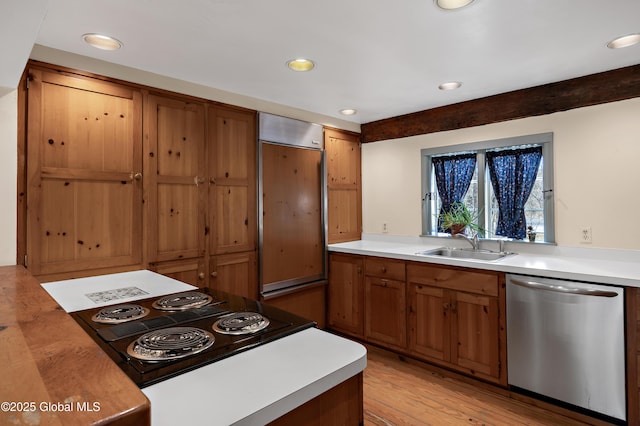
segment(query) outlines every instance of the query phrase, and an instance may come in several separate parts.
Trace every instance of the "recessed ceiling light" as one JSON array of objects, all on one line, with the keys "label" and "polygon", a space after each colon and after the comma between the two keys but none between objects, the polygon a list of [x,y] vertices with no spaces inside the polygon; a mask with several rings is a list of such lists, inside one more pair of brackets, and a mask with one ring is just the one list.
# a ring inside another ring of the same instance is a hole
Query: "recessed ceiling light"
[{"label": "recessed ceiling light", "polygon": [[299,58],[288,61],[287,64],[288,68],[294,71],[301,72],[309,71],[315,67],[315,63],[308,59],[302,58]]},{"label": "recessed ceiling light", "polygon": [[458,89],[463,84],[460,82],[446,82],[441,84],[437,87],[441,90],[451,90]]},{"label": "recessed ceiling light", "polygon": [[106,50],[111,50],[111,51],[120,49],[124,45],[120,41],[112,37],[100,34],[93,33],[89,33],[82,36],[83,40],[88,44],[99,49]]},{"label": "recessed ceiling light", "polygon": [[475,0],[435,0],[436,5],[442,9],[448,10],[452,10],[461,8],[466,6],[473,2]]},{"label": "recessed ceiling light", "polygon": [[343,115],[353,115],[357,114],[357,110],[355,109],[343,109],[338,112]]},{"label": "recessed ceiling light", "polygon": [[634,45],[640,42],[640,34],[630,34],[623,36],[619,37],[607,43],[607,47],[613,49],[623,48]]}]

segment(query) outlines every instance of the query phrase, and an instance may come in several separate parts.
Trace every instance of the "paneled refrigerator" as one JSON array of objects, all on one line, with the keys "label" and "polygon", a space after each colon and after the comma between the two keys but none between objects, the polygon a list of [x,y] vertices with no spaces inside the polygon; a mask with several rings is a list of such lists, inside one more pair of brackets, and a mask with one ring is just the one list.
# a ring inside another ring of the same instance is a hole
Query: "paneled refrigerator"
[{"label": "paneled refrigerator", "polygon": [[323,149],[323,126],[264,113],[258,115],[258,178],[259,270],[261,295],[266,296],[313,284],[326,279],[327,274],[326,223],[326,200],[325,157]]}]

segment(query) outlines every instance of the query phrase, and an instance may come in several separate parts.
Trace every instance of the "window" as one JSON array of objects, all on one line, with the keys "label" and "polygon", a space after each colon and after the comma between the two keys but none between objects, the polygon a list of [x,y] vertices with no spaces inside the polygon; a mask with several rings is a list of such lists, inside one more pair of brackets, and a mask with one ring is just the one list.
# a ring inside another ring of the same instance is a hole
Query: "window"
[{"label": "window", "polygon": [[[478,235],[483,238],[503,238],[522,239],[527,238],[527,226],[536,233],[535,240],[542,242],[555,242],[553,214],[553,133],[540,134],[437,148],[422,149],[422,172],[423,206],[422,220],[423,235],[448,235],[438,228],[440,211],[455,201],[462,201],[477,218],[477,222],[483,230]],[[473,172],[468,169],[471,161]]]}]

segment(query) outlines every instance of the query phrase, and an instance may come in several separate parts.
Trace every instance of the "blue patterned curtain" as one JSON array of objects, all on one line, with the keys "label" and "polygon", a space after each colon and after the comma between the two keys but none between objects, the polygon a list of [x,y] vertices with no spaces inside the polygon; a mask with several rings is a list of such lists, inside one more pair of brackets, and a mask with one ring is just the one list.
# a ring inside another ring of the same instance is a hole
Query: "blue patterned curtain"
[{"label": "blue patterned curtain", "polygon": [[[474,172],[476,164],[476,153],[467,153],[448,156],[432,157],[432,163],[434,167],[438,192],[442,202],[440,214],[450,209],[452,203],[461,201],[469,188]],[[438,231],[443,231],[439,223],[438,225]]]},{"label": "blue patterned curtain", "polygon": [[486,158],[492,184],[498,203],[498,219],[496,234],[516,239],[523,239],[526,235],[526,222],[524,208],[525,204],[529,197],[536,178],[542,154],[542,147],[529,148],[491,152],[487,152]]}]

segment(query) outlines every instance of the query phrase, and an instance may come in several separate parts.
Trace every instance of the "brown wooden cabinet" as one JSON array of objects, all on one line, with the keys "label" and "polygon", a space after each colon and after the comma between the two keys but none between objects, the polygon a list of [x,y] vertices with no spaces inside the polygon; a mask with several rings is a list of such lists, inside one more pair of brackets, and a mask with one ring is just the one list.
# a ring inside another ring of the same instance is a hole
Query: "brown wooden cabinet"
[{"label": "brown wooden cabinet", "polygon": [[150,263],[148,269],[186,283],[202,288],[206,287],[206,280],[205,263],[203,258],[193,258],[189,259],[161,262],[154,262]]},{"label": "brown wooden cabinet", "polygon": [[407,278],[409,298],[409,350],[412,354],[448,367],[491,381],[506,385],[506,375],[502,365],[506,358],[504,316],[504,286],[499,273],[495,272],[466,269],[436,265],[410,262],[407,266]]},{"label": "brown wooden cabinet", "polygon": [[70,271],[97,269],[105,270],[139,266],[142,260],[142,134],[140,125],[142,118],[142,99],[140,91],[132,88],[62,72],[55,72],[37,67],[30,67],[28,71],[27,153],[27,171],[26,264],[34,275],[42,276],[66,273]]},{"label": "brown wooden cabinet", "polygon": [[203,259],[204,266],[198,270],[198,286],[218,289],[247,297],[257,298],[257,271],[255,257],[256,242],[255,183],[255,112],[226,107],[151,95],[147,103],[146,127],[148,136],[148,169],[150,174],[148,195],[149,219],[148,247],[150,261],[158,261],[183,259],[185,269],[193,264],[193,258]]},{"label": "brown wooden cabinet", "polygon": [[201,287],[221,288],[249,297],[257,297],[256,237],[257,233],[256,196],[256,112],[200,99],[82,73],[50,65],[35,63],[28,70],[29,91],[21,91],[27,125],[26,141],[18,146],[26,148],[26,198],[28,207],[19,232],[19,252],[25,253],[30,271],[40,277],[58,279],[135,269],[148,268]]},{"label": "brown wooden cabinet", "polygon": [[325,129],[325,147],[327,162],[328,217],[328,240],[329,244],[348,241],[359,240],[361,236],[362,221],[361,206],[361,148],[358,134],[334,129]]},{"label": "brown wooden cabinet", "polygon": [[206,231],[208,240],[209,268],[208,287],[251,298],[258,299],[258,289],[256,255],[256,242],[257,228],[256,205],[256,118],[255,112],[214,105],[207,108],[208,186],[208,203]]},{"label": "brown wooden cabinet", "polygon": [[330,253],[329,282],[328,324],[332,329],[395,349],[406,350],[406,302],[405,261],[399,260],[335,253]]},{"label": "brown wooden cabinet", "polygon": [[150,95],[146,103],[145,126],[145,185],[146,189],[148,262],[195,258],[205,255],[206,170],[204,105],[179,99]]},{"label": "brown wooden cabinet", "polygon": [[365,307],[364,330],[365,338],[370,341],[401,349],[406,349],[406,299],[405,262],[400,260],[386,259],[371,257],[365,257]]},{"label": "brown wooden cabinet", "polygon": [[330,252],[328,322],[330,328],[423,360],[507,387],[506,365],[505,286],[504,274],[497,272],[369,256],[362,256]]},{"label": "brown wooden cabinet", "polygon": [[213,256],[210,257],[209,268],[209,288],[219,290],[253,299],[257,299],[258,295],[256,259],[256,254],[254,250],[247,252],[235,253]]},{"label": "brown wooden cabinet", "polygon": [[218,106],[208,108],[208,164],[209,188],[208,227],[211,231],[209,241],[209,253],[214,254],[254,251],[256,247],[256,151],[255,112],[235,110]]},{"label": "brown wooden cabinet", "polygon": [[326,327],[326,305],[327,301],[326,294],[327,281],[318,281],[312,284],[291,289],[280,292],[273,292],[266,297],[261,296],[260,300],[268,304],[287,311],[302,317],[316,322],[318,328],[322,329]]},{"label": "brown wooden cabinet", "polygon": [[333,253],[330,255],[328,297],[328,323],[331,328],[358,337],[363,337],[364,331],[364,258],[361,256]]}]

